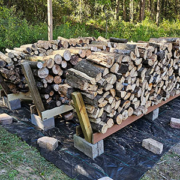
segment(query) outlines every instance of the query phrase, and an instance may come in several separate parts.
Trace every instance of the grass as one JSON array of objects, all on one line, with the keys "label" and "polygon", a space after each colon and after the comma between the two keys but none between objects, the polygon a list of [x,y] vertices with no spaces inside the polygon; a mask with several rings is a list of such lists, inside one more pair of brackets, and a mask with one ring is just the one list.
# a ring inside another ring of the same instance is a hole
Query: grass
[{"label": "grass", "polygon": [[57,168],[52,164],[45,160],[35,148],[30,146],[21,140],[21,139],[14,135],[8,132],[2,127],[0,125],[0,179],[3,180],[12,180],[19,179],[17,180],[35,179],[39,180],[43,179],[54,180],[68,180],[72,179],[70,178],[64,174],[61,170]]},{"label": "grass", "polygon": [[[162,157],[158,163],[150,170],[145,174],[141,180],[157,180],[161,179],[170,180],[179,180],[180,178],[180,143],[174,147],[168,152],[163,156]],[[176,149],[176,151],[173,150]]]}]

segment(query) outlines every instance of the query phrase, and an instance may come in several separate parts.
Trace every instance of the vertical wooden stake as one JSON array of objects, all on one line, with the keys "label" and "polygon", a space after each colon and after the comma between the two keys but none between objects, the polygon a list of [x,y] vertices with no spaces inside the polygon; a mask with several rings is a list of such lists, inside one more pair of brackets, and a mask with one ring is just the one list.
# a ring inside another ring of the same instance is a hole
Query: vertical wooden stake
[{"label": "vertical wooden stake", "polygon": [[32,71],[28,62],[25,62],[21,64],[23,73],[25,77],[28,84],[29,90],[30,88],[31,95],[35,105],[38,112],[38,114],[41,118],[41,115],[42,117],[41,112],[45,111],[45,110],[42,100],[40,96],[40,94],[37,88],[36,84]]},{"label": "vertical wooden stake", "polygon": [[73,92],[75,93],[72,93],[72,97],[76,111],[79,119],[80,123],[85,139],[87,142],[92,143],[92,134],[93,134],[91,126],[86,110],[85,106],[81,93],[77,92]]},{"label": "vertical wooden stake", "polygon": [[52,10],[52,0],[47,0],[47,6],[48,10],[47,8],[48,12],[48,40],[53,40],[53,25]]}]

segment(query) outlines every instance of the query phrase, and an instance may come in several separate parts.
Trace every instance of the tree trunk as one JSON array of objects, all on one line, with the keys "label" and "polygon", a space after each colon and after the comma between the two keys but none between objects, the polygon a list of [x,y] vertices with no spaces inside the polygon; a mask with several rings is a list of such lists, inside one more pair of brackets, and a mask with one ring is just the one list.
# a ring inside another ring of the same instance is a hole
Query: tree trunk
[{"label": "tree trunk", "polygon": [[141,23],[141,16],[142,4],[142,0],[140,0],[139,3],[139,8],[138,6],[136,11],[139,12],[139,20]]},{"label": "tree trunk", "polygon": [[157,7],[156,20],[156,24],[159,26],[160,12],[160,0],[157,0]]},{"label": "tree trunk", "polygon": [[168,5],[168,1],[166,0],[165,3],[165,19],[167,16]]},{"label": "tree trunk", "polygon": [[126,2],[127,1],[123,0],[123,19],[125,22],[127,18],[126,15]]},{"label": "tree trunk", "polygon": [[134,18],[134,11],[133,0],[130,0],[129,9],[130,7],[130,22],[133,22]]},{"label": "tree trunk", "polygon": [[118,20],[119,18],[119,0],[116,0],[115,11],[115,19]]},{"label": "tree trunk", "polygon": [[144,20],[145,12],[145,0],[141,0],[141,15],[140,20],[143,21]]},{"label": "tree trunk", "polygon": [[164,17],[165,13],[165,0],[163,0],[161,4],[161,13]]},{"label": "tree trunk", "polygon": [[149,0],[148,3],[148,11],[150,15],[151,13],[151,0]]}]

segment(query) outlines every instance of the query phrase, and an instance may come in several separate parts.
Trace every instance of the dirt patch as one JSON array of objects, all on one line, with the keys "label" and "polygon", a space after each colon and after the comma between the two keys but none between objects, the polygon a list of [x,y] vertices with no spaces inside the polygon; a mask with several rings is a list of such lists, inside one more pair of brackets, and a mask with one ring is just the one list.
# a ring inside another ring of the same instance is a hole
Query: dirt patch
[{"label": "dirt patch", "polygon": [[180,143],[177,144],[177,145],[173,147],[170,151],[165,154],[156,165],[143,176],[141,180],[158,180],[162,179],[169,180],[179,180],[180,178]]}]

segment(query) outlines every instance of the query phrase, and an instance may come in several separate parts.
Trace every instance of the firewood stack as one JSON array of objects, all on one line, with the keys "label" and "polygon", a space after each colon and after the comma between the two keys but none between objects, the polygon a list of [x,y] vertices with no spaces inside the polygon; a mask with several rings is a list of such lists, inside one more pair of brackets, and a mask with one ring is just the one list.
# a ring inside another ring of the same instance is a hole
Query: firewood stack
[{"label": "firewood stack", "polygon": [[73,90],[69,85],[65,84],[66,73],[67,69],[72,68],[75,66],[73,65],[75,61],[69,50],[56,50],[58,51],[53,51],[54,55],[47,56],[41,57],[36,56],[32,57],[35,62],[36,59],[36,66],[32,65],[32,70],[35,78],[36,84],[40,93],[43,102],[46,109],[51,109],[62,105],[65,104],[69,105],[70,103],[70,97]]},{"label": "firewood stack", "polygon": [[1,52],[0,53],[0,72],[11,93],[28,92],[29,90],[29,89],[24,76],[22,72],[21,65],[21,61],[25,56],[25,54],[21,52],[13,50],[6,49],[6,50],[8,53],[6,55]]},{"label": "firewood stack", "polygon": [[23,45],[18,48],[14,48],[13,50],[7,49],[6,50],[7,54],[2,54],[4,53],[0,52],[0,70],[1,74],[4,79],[5,83],[7,84],[9,88],[11,93],[27,92],[30,90],[29,89],[24,76],[22,72],[21,63],[25,59],[29,60],[31,56],[37,55],[38,56],[45,56],[51,54],[52,54],[53,50],[57,50],[58,48],[58,40],[48,41],[41,41],[41,40],[34,44],[29,44]]},{"label": "firewood stack", "polygon": [[[51,55],[54,50],[58,50],[59,49],[58,46],[59,41],[57,40],[55,40],[47,41],[40,40],[35,43],[33,44],[28,44],[20,46],[20,48],[14,48],[14,50],[18,51],[23,52],[28,55],[34,56],[34,55],[37,56],[44,56]],[[26,56],[28,57],[30,56]]]},{"label": "firewood stack", "polygon": [[85,59],[79,62],[75,67],[68,70],[66,77],[66,82],[72,87],[80,90],[82,94],[90,121],[93,129],[98,132],[105,133],[107,129],[112,127],[114,123],[120,124],[129,117],[133,115],[140,116],[138,115],[146,114],[148,107],[155,105],[169,98],[169,97],[180,93],[180,38],[168,38],[150,39],[149,43],[122,43],[114,38],[109,41],[105,40],[97,42],[100,45],[109,46],[109,52],[94,52]]},{"label": "firewood stack", "polygon": [[[29,90],[24,75],[22,74],[21,65],[22,60],[29,60],[33,61],[38,57],[40,58],[46,56],[53,55],[53,52],[57,50],[61,47],[62,47],[61,42],[60,40],[44,41],[40,40],[36,43],[23,45],[18,48],[14,48],[13,50],[7,49],[6,50],[7,53],[5,54],[1,52],[0,53],[0,70],[1,74],[3,77],[5,82],[8,86],[12,94],[13,93],[24,92],[28,92]],[[86,52],[79,49],[73,50],[75,49],[70,50],[76,54],[71,56],[70,63],[74,65],[79,61],[80,61],[82,57],[86,57]],[[76,39],[71,39],[71,40],[76,47],[75,42],[79,44],[79,47],[82,43],[79,38]],[[62,61],[61,67],[62,65],[64,69],[68,64],[67,65],[66,61]],[[87,41],[91,38],[87,38],[86,43],[90,43]],[[90,51],[87,51],[87,55],[89,55]],[[69,66],[72,67],[71,65]]]}]

